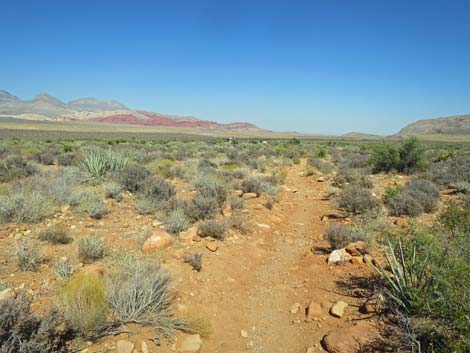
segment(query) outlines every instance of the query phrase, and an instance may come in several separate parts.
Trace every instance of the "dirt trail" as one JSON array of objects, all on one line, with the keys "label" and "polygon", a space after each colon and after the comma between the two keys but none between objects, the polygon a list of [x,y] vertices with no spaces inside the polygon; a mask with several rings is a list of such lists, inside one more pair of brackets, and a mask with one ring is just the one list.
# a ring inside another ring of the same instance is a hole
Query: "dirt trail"
[{"label": "dirt trail", "polygon": [[[317,182],[316,178],[300,176],[304,168],[301,164],[290,169],[278,202],[272,211],[258,207],[255,200],[249,200],[247,206],[254,218],[255,225],[261,223],[260,234],[240,239],[228,238],[215,253],[205,252],[204,269],[198,276],[192,276],[186,298],[181,298],[190,305],[190,311],[202,311],[209,317],[213,327],[213,333],[204,342],[204,352],[222,353],[236,350],[260,353],[304,353],[309,346],[323,352],[320,343],[322,337],[331,330],[346,325],[351,325],[350,321],[360,317],[357,299],[345,296],[338,292],[337,283],[352,274],[363,275],[369,270],[363,265],[330,266],[326,262],[326,254],[315,254],[310,249],[328,246],[321,236],[328,223],[321,221],[321,216],[331,211],[330,201],[324,198],[328,186],[328,182]],[[305,322],[305,307],[312,300],[319,303],[334,302],[340,299],[348,302],[347,315],[340,319],[331,317],[326,309],[321,320],[316,322]],[[294,315],[289,310],[294,303],[301,303],[301,309]],[[267,224],[272,228],[266,231],[261,224]]]}]

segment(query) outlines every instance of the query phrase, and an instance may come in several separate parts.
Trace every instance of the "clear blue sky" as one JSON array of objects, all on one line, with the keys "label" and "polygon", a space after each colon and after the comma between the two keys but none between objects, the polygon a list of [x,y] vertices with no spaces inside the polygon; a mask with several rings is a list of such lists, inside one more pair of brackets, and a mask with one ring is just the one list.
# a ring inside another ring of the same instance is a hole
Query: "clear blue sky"
[{"label": "clear blue sky", "polygon": [[130,107],[166,113],[183,114],[219,121],[249,121],[270,129],[320,133],[342,133],[353,131],[388,134],[417,119],[432,117],[470,113],[470,1],[333,0],[279,1],[234,0],[96,1],[44,1],[0,0],[0,87],[24,99],[31,98],[38,92],[47,92],[65,101],[84,96],[118,99]]}]

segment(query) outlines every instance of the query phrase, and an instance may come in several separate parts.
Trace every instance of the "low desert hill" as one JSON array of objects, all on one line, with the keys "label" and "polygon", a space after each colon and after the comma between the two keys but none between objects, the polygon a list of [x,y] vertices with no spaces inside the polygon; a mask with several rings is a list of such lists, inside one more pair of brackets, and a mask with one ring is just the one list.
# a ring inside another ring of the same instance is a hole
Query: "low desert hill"
[{"label": "low desert hill", "polygon": [[466,135],[470,134],[470,115],[460,115],[458,116],[453,116],[430,119],[420,120],[406,126],[399,131],[398,135],[432,135],[436,134],[449,135]]}]

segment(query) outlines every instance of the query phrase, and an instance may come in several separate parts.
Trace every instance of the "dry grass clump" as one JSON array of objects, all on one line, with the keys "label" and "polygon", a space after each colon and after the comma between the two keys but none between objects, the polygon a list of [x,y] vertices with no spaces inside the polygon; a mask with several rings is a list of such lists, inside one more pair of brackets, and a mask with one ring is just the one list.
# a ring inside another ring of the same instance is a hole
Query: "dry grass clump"
[{"label": "dry grass clump", "polygon": [[227,230],[227,226],[226,222],[217,220],[215,219],[210,219],[205,221],[204,221],[199,225],[198,230],[198,234],[202,237],[212,237],[216,239],[224,239],[226,230]]},{"label": "dry grass clump", "polygon": [[67,258],[64,257],[53,263],[52,267],[54,272],[61,280],[65,281],[69,280],[72,275],[74,271],[74,268],[72,264]]},{"label": "dry grass clump", "polygon": [[52,213],[52,205],[48,197],[43,192],[29,188],[20,186],[7,195],[0,196],[0,222],[4,223],[8,222],[29,223],[34,223],[39,222],[50,216]]},{"label": "dry grass clump", "polygon": [[169,212],[164,222],[165,229],[170,235],[177,236],[181,232],[187,229],[191,226],[191,221],[183,209],[178,208]]},{"label": "dry grass clump", "polygon": [[68,324],[76,334],[86,337],[90,337],[100,331],[107,318],[109,311],[109,306],[104,285],[101,280],[96,274],[83,272],[76,275],[58,291],[58,297],[59,306],[63,313]]},{"label": "dry grass clump", "polygon": [[17,264],[19,268],[23,271],[36,271],[42,261],[43,263],[44,257],[39,248],[32,240],[28,239],[22,239],[16,243],[14,252]]},{"label": "dry grass clump", "polygon": [[338,206],[343,209],[344,209],[352,214],[359,214],[371,212],[378,209],[379,205],[379,200],[373,196],[369,189],[364,188],[353,185],[347,187],[340,193],[338,201]]},{"label": "dry grass clump", "polygon": [[103,200],[99,194],[93,190],[89,190],[85,189],[77,192],[73,197],[72,205],[77,207],[77,210],[84,213],[93,218],[99,219],[103,216],[108,212]]},{"label": "dry grass clump", "polygon": [[123,198],[123,190],[121,186],[117,183],[113,182],[110,181],[103,184],[102,186],[104,193],[105,197],[108,198],[114,199],[117,201],[121,201]]},{"label": "dry grass clump", "polygon": [[199,252],[195,252],[190,254],[185,254],[183,258],[183,262],[191,265],[193,269],[197,271],[198,272],[200,272],[202,268],[202,254]]},{"label": "dry grass clump", "polygon": [[104,240],[100,239],[95,236],[89,236],[78,240],[77,245],[78,253],[80,260],[86,263],[91,263],[98,260],[102,259],[105,255],[106,250]]},{"label": "dry grass clump", "polygon": [[72,240],[69,236],[68,230],[66,225],[62,223],[56,223],[47,228],[44,229],[39,232],[38,237],[41,240],[46,241],[50,243],[57,244],[67,244]]}]

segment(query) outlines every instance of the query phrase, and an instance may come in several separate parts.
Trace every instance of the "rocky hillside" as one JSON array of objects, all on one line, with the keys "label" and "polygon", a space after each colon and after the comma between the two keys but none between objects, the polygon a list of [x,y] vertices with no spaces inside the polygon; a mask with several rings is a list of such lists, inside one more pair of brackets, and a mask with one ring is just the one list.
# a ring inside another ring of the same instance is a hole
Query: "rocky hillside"
[{"label": "rocky hillside", "polygon": [[461,115],[457,116],[453,116],[422,120],[417,121],[403,128],[399,131],[398,135],[419,135],[438,134],[459,135],[470,134],[470,115]]},{"label": "rocky hillside", "polygon": [[0,116],[18,117],[16,118],[39,120],[68,121],[82,121],[97,122],[115,124],[128,124],[150,126],[183,127],[188,128],[222,129],[231,130],[262,130],[255,125],[244,122],[236,122],[224,124],[211,121],[202,120],[191,116],[182,116],[163,114],[138,110],[132,110],[121,103],[113,100],[100,100],[90,97],[82,98],[65,103],[50,95],[46,94],[38,94],[33,100],[22,100],[6,91],[0,89]]}]

